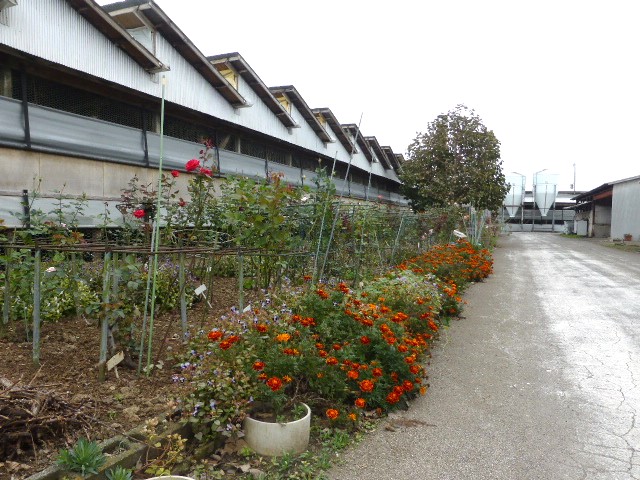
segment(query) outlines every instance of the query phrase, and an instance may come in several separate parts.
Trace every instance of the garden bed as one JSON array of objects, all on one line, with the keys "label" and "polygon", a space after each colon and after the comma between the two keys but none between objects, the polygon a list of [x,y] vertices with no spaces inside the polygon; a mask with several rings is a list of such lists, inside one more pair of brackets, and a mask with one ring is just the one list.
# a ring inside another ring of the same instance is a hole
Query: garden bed
[{"label": "garden bed", "polygon": [[[32,343],[24,341],[23,326],[17,323],[10,324],[0,339],[0,377],[7,385],[14,384],[13,389],[28,388],[40,397],[55,397],[68,404],[83,408],[88,417],[86,421],[73,425],[61,432],[48,432],[44,428],[40,433],[42,440],[35,445],[30,440],[21,443],[17,451],[3,434],[6,452],[0,459],[0,478],[22,479],[50,465],[60,450],[71,444],[80,436],[100,441],[124,433],[150,419],[170,410],[172,399],[181,392],[182,384],[172,382],[171,375],[175,355],[183,353],[183,348],[179,314],[162,315],[156,320],[155,352],[162,352],[155,363],[163,362],[163,369],[149,376],[139,375],[132,369],[119,367],[117,377],[114,370],[109,373],[105,382],[99,382],[97,368],[100,336],[99,327],[82,319],[68,318],[55,323],[44,324],[42,334],[41,367],[32,363]],[[213,319],[228,311],[237,297],[236,279],[216,279],[216,293],[211,311],[201,311],[209,306],[199,303],[188,313],[197,329],[204,313]],[[0,402],[8,390],[8,386],[0,386]],[[160,351],[160,344],[166,336],[166,346]]]}]

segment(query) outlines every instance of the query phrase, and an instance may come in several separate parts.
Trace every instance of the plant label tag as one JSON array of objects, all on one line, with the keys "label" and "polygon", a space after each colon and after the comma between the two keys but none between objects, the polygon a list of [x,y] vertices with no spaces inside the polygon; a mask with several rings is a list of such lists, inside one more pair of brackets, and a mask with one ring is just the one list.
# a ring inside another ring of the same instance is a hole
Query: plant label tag
[{"label": "plant label tag", "polygon": [[243,313],[247,313],[248,312],[252,309],[251,305],[246,306],[243,310]]},{"label": "plant label tag", "polygon": [[108,360],[106,365],[108,371],[112,370],[117,365],[124,360],[124,353],[121,351],[116,354]]},{"label": "plant label tag", "polygon": [[195,293],[196,295],[200,295],[204,293],[205,292],[207,288],[206,285],[203,284],[201,285],[195,289]]}]

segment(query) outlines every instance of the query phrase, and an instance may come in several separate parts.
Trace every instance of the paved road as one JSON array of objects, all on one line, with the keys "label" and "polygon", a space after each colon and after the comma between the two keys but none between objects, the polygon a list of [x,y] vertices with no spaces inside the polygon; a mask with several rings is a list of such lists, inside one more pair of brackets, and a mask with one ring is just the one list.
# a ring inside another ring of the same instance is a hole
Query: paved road
[{"label": "paved road", "polygon": [[514,480],[623,480],[640,479],[640,360],[640,254],[617,251],[591,240],[563,238],[556,234],[524,232],[504,236],[495,252],[495,275],[467,290],[465,319],[454,322],[434,349],[429,371],[431,387],[426,395],[416,400],[408,411],[395,414],[356,448],[341,456],[341,465],[329,471],[329,479]]}]

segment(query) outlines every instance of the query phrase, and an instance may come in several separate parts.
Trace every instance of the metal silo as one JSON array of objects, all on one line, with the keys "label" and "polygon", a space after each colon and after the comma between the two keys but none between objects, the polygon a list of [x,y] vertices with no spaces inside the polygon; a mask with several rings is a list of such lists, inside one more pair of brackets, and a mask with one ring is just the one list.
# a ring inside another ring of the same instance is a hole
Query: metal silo
[{"label": "metal silo", "polygon": [[533,186],[534,200],[540,212],[542,217],[546,216],[549,210],[555,202],[557,194],[558,174],[551,174],[543,173],[543,171],[535,173],[533,179]]},{"label": "metal silo", "polygon": [[513,175],[507,175],[506,180],[510,187],[510,188],[504,199],[503,204],[507,211],[510,218],[515,217],[520,207],[522,207],[523,203],[525,188],[525,184],[526,176],[519,174],[515,174]]}]

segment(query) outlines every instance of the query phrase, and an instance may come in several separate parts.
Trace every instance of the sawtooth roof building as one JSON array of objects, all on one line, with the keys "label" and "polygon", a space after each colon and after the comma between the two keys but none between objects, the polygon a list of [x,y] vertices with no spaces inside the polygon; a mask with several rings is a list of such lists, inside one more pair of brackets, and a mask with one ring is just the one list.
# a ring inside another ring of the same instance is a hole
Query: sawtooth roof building
[{"label": "sawtooth roof building", "polygon": [[[24,199],[38,190],[38,207],[45,211],[54,203],[56,190],[71,196],[86,194],[90,201],[84,222],[89,227],[95,214],[113,206],[134,174],[142,181],[155,179],[163,143],[163,168],[183,171],[186,160],[197,157],[204,141],[211,138],[215,146],[215,159],[220,175],[237,174],[263,179],[271,172],[281,172],[288,183],[313,186],[318,167],[331,171],[335,161],[335,180],[338,193],[346,197],[405,206],[409,203],[399,193],[400,182],[397,173],[403,161],[402,155],[379,143],[378,137],[360,132],[357,125],[341,123],[329,108],[309,106],[294,85],[268,87],[238,52],[205,56],[156,3],[150,0],[128,0],[101,7],[93,0],[8,0],[0,3],[0,217],[8,225],[18,225],[16,214],[21,211]],[[180,177],[180,190],[186,192],[188,174]],[[162,98],[165,106],[161,119]]]}]

